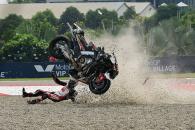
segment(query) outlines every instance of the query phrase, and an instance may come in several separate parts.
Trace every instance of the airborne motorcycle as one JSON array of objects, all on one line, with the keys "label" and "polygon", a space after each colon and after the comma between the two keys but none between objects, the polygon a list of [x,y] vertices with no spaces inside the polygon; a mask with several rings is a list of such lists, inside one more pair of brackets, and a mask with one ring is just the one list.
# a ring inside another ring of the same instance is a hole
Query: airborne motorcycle
[{"label": "airborne motorcycle", "polygon": [[55,38],[50,42],[49,49],[51,56],[52,56],[58,59],[63,59],[69,63],[78,73],[78,75],[73,77],[75,78],[79,81],[88,85],[91,92],[95,94],[104,94],[110,87],[111,83],[110,79],[114,79],[118,74],[118,66],[116,58],[113,52],[112,55],[105,53],[104,48],[98,47],[96,48],[93,43],[87,43],[84,37],[84,32],[77,24],[73,24],[72,27],[68,22],[67,24],[70,29],[71,36],[71,40],[65,36],[59,36]]}]

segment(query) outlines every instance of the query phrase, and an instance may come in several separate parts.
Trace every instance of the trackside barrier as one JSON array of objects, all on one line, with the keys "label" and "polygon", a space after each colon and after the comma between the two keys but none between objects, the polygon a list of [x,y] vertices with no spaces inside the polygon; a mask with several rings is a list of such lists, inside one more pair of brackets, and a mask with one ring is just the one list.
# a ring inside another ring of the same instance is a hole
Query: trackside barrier
[{"label": "trackside barrier", "polygon": [[[11,62],[9,63],[0,63],[0,78],[37,78],[50,77],[52,71],[55,71],[58,77],[69,75],[68,74],[70,68],[69,65],[63,62],[58,62],[54,63],[48,62],[31,62],[23,63]],[[172,73],[176,72],[174,73],[183,72],[181,73],[190,72],[195,72],[195,56],[179,56],[175,57],[154,57],[149,60],[147,65],[150,67],[153,72]]]},{"label": "trackside barrier", "polygon": [[69,69],[69,65],[68,65],[63,62],[58,62],[54,63],[48,62],[32,62],[20,63],[14,62],[12,63],[0,63],[0,78],[40,78],[49,77],[51,76],[51,72],[54,71],[56,72],[57,76],[64,76],[68,75]]}]

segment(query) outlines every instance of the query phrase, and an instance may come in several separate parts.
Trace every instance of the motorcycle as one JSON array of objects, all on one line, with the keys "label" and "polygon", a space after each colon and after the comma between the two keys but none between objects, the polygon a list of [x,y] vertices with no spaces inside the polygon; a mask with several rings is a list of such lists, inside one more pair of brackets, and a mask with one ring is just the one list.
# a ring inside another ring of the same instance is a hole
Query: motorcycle
[{"label": "motorcycle", "polygon": [[70,75],[79,81],[88,85],[90,90],[92,93],[100,95],[105,93],[110,87],[111,83],[111,79],[113,79],[119,74],[117,60],[115,55],[113,51],[112,55],[111,55],[105,52],[103,47],[97,47],[92,43],[87,43],[84,36],[84,31],[76,24],[70,25],[68,22],[67,24],[70,30],[71,36],[71,38],[67,38],[66,36],[58,36],[51,41],[49,45],[49,49],[50,55],[56,58],[57,59],[62,59],[66,62],[67,62],[77,71],[77,75]]}]

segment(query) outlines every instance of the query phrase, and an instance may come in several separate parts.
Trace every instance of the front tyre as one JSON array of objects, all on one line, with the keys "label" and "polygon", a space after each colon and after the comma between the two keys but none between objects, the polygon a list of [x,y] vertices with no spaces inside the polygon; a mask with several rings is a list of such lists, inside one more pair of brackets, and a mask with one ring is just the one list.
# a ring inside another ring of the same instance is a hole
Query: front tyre
[{"label": "front tyre", "polygon": [[92,93],[99,95],[103,94],[110,88],[111,82],[109,79],[106,79],[102,80],[102,81],[98,83],[97,84],[95,80],[92,80],[89,84],[89,88]]}]

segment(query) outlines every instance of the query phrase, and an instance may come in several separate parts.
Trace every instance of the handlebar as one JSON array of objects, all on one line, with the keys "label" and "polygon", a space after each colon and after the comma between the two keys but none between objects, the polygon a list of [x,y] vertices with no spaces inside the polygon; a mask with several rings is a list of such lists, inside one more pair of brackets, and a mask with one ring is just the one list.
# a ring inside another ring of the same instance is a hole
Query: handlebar
[{"label": "handlebar", "polygon": [[75,22],[74,25],[78,30],[82,30]]}]

